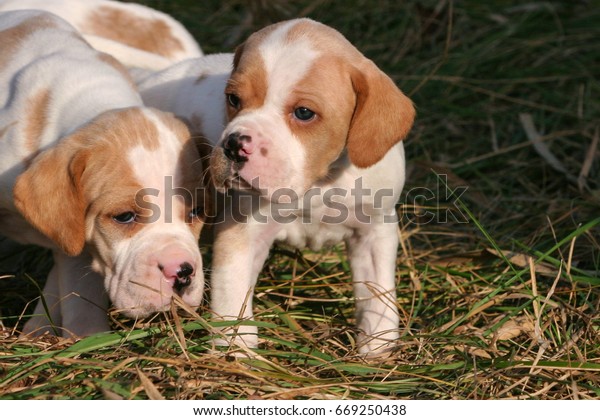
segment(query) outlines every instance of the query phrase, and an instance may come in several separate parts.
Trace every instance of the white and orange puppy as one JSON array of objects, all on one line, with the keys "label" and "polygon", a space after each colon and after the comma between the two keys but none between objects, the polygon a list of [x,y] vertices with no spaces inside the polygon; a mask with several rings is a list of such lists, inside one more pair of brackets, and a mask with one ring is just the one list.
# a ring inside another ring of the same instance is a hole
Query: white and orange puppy
[{"label": "white and orange puppy", "polygon": [[[351,265],[356,303],[356,320],[359,331],[358,345],[361,354],[388,351],[399,335],[399,317],[397,305],[395,268],[398,242],[398,221],[395,207],[404,184],[405,162],[402,142],[411,128],[415,114],[413,104],[375,64],[366,58],[338,32],[327,26],[304,18],[272,25],[254,34],[237,50],[234,58],[224,55],[187,61],[140,82],[141,93],[147,104],[169,110],[187,119],[193,131],[202,132],[215,146],[211,158],[210,172],[216,187],[222,191],[232,187],[237,191],[222,219],[217,221],[211,284],[211,307],[216,319],[252,319],[252,295],[257,278],[273,242],[280,241],[298,247],[318,248],[345,240]],[[253,347],[258,344],[256,327],[242,325],[222,331],[233,336],[219,344],[235,341]],[[224,108],[230,122],[225,123]],[[224,98],[217,97],[224,90]]]},{"label": "white and orange puppy", "polygon": [[202,169],[197,150],[185,125],[170,114],[143,106],[140,96],[124,68],[110,56],[92,49],[73,27],[54,15],[40,11],[0,12],[0,176],[0,233],[21,242],[41,245],[52,249],[55,260],[43,293],[49,314],[41,302],[25,328],[26,333],[50,330],[68,336],[81,336],[108,329],[107,296],[118,310],[131,317],[140,317],[169,308],[172,297],[179,296],[190,306],[198,306],[202,298],[204,281],[197,241],[203,222],[197,216],[202,192],[199,188]]},{"label": "white and orange puppy", "polygon": [[156,70],[160,70],[185,59],[202,56],[202,51],[191,35],[177,20],[166,14],[143,5],[107,0],[0,0],[0,11],[32,9],[44,10],[58,15],[74,26],[92,46],[98,50],[112,55],[127,66]]}]

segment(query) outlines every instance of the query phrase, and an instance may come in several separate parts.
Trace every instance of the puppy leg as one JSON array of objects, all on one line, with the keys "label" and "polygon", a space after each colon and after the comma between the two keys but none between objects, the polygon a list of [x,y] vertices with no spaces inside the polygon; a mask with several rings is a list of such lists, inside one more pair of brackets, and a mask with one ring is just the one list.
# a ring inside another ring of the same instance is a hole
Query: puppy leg
[{"label": "puppy leg", "polygon": [[358,344],[358,351],[363,354],[373,354],[382,353],[390,349],[399,337],[399,313],[396,304],[396,292],[395,269],[398,243],[397,230],[397,223],[374,223],[367,229],[357,232],[350,238],[346,242],[353,280],[356,303],[356,321],[359,329]]},{"label": "puppy leg", "polygon": [[[211,307],[213,320],[218,321],[245,320],[253,320],[252,304],[255,285],[259,274],[268,255],[274,236],[270,234],[268,226],[250,223],[246,224],[232,222],[223,224],[217,227],[215,240],[213,248],[213,265],[211,281]],[[249,347],[257,347],[258,343],[257,330],[256,326],[242,325],[235,325],[219,329],[222,336],[214,341],[215,346],[227,346],[231,344],[236,344]]]},{"label": "puppy leg", "polygon": [[66,337],[81,337],[104,331],[109,331],[109,326],[107,313],[108,303],[108,298],[104,288],[102,276],[91,270],[91,257],[85,252],[75,258],[56,253],[55,262],[59,270],[59,280],[61,301],[60,306],[63,330],[62,335]]},{"label": "puppy leg", "polygon": [[60,335],[60,327],[62,323],[60,307],[59,284],[59,279],[58,268],[55,264],[48,275],[42,295],[39,299],[32,316],[25,324],[22,331],[22,335],[36,336],[40,336],[45,333],[49,333],[55,335]]}]

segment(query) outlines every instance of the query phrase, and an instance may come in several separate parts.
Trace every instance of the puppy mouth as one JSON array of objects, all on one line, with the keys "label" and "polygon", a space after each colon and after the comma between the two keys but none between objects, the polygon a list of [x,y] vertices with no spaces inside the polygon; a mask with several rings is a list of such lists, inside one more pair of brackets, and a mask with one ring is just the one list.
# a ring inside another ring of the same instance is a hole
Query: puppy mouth
[{"label": "puppy mouth", "polygon": [[255,194],[262,195],[263,193],[258,187],[254,185],[239,174],[245,162],[235,162],[227,157],[223,148],[215,148],[211,156],[210,165],[211,177],[216,190],[222,193],[229,189],[234,189],[240,191],[249,192]]},{"label": "puppy mouth", "polygon": [[257,188],[247,181],[238,173],[234,172],[230,178],[226,180],[224,185],[224,189],[234,189],[240,191],[247,192],[258,195],[264,195],[263,191]]},{"label": "puppy mouth", "polygon": [[[131,281],[131,283],[142,288],[146,291],[143,304],[130,307],[126,306],[122,310],[125,315],[131,318],[139,317],[144,318],[156,313],[168,311],[171,306],[171,301],[179,299],[185,301],[185,295],[190,292],[189,288],[192,282],[192,278],[186,278],[186,287],[174,285],[163,289],[156,288],[142,282],[135,281]],[[150,303],[149,300],[156,300]]]}]

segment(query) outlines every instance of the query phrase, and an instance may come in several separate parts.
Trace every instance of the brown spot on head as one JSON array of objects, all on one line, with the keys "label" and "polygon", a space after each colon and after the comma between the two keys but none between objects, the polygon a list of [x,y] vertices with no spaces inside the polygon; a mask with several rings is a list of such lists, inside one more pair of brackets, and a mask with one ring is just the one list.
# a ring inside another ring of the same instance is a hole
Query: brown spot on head
[{"label": "brown spot on head", "polygon": [[237,98],[241,98],[242,102],[236,107],[228,100],[227,112],[229,119],[233,119],[242,107],[246,110],[250,110],[261,107],[264,103],[267,91],[267,76],[264,64],[261,55],[254,52],[258,41],[262,39],[261,31],[252,35],[247,42],[237,48],[234,57],[233,71],[224,91],[226,95],[232,95]]},{"label": "brown spot on head", "polygon": [[185,122],[170,113],[151,109],[154,115],[159,118],[162,124],[166,126],[168,130],[172,131],[182,144],[187,144],[191,137],[190,131],[188,127]]},{"label": "brown spot on head", "polygon": [[157,127],[153,122],[148,119],[143,108],[133,107],[123,109],[107,111],[101,114],[85,127],[85,135],[91,147],[95,147],[98,143],[108,147],[115,153],[119,153],[119,148],[123,152],[136,145],[140,145],[149,150],[155,150],[160,146],[160,141]]},{"label": "brown spot on head", "polygon": [[133,15],[116,7],[102,6],[89,13],[85,26],[88,33],[115,41],[132,47],[168,58],[172,58],[178,52],[184,50],[181,42],[173,35],[168,25],[159,18],[147,18]]}]

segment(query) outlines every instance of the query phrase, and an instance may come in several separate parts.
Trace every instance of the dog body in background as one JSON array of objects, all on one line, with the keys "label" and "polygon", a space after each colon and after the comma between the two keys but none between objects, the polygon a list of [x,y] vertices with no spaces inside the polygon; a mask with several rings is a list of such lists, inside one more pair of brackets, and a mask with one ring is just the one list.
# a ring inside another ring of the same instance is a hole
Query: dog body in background
[{"label": "dog body in background", "polygon": [[184,59],[203,56],[199,45],[182,25],[169,15],[139,4],[118,2],[110,0],[0,0],[0,11],[31,9],[44,10],[58,15],[75,27],[92,46],[98,50],[112,55],[126,66],[157,70],[163,69]]},{"label": "dog body in background", "polygon": [[[398,242],[398,221],[395,207],[404,184],[405,162],[402,140],[411,128],[415,113],[412,103],[374,63],[367,59],[340,34],[331,28],[307,19],[298,19],[270,26],[254,34],[238,49],[230,65],[231,56],[207,57],[182,63],[140,81],[140,91],[146,104],[171,111],[187,120],[196,135],[203,133],[214,146],[209,171],[218,190],[234,189],[233,202],[216,225],[211,287],[211,307],[216,320],[252,319],[252,295],[257,278],[273,242],[280,241],[300,248],[306,246],[316,249],[342,241],[346,243],[352,273],[356,303],[356,320],[359,331],[358,344],[360,353],[375,353],[387,351],[398,337],[399,317],[396,300],[395,268]],[[222,332],[233,336],[216,344],[227,344],[231,341],[253,347],[258,344],[256,327],[242,324]],[[229,123],[218,114],[226,109]],[[204,107],[194,107],[199,100]],[[223,89],[227,95],[217,97]],[[224,125],[223,134],[215,138]]]},{"label": "dog body in background", "polygon": [[228,121],[224,89],[231,75],[234,54],[223,53],[206,55],[199,58],[185,60],[161,71],[156,72],[148,71],[138,71],[134,69],[133,76],[143,100],[147,104],[172,113],[186,122],[193,136],[208,143],[212,146],[217,144]]},{"label": "dog body in background", "polygon": [[34,317],[26,324],[24,332],[60,331],[64,336],[81,336],[108,329],[107,296],[117,308],[133,318],[169,308],[173,297],[178,296],[191,306],[199,305],[203,292],[202,262],[197,243],[202,221],[197,217],[200,199],[192,194],[174,197],[173,190],[181,189],[198,193],[202,169],[198,153],[185,125],[168,113],[145,107],[127,71],[112,56],[93,50],[71,25],[51,13],[30,10],[0,13],[0,181],[0,233],[19,242],[36,244],[53,249],[54,263],[43,292],[49,314],[40,300]]}]

